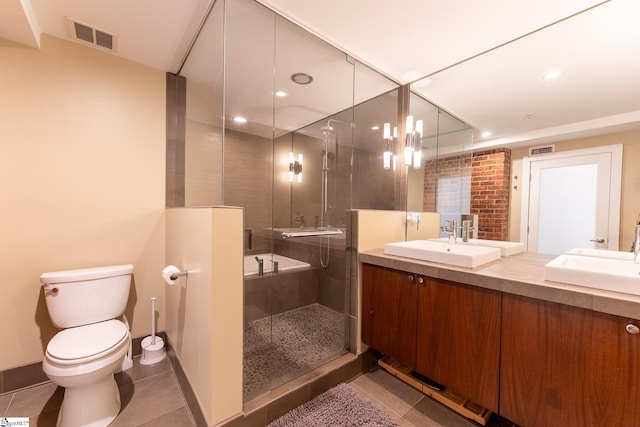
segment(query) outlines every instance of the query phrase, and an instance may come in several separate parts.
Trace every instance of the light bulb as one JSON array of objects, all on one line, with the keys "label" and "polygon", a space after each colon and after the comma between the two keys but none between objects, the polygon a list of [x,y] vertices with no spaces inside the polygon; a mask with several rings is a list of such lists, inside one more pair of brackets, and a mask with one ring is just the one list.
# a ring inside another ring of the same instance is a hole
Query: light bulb
[{"label": "light bulb", "polygon": [[416,132],[422,135],[423,131],[423,120],[417,120],[416,123]]},{"label": "light bulb", "polygon": [[421,165],[421,150],[416,150],[413,154],[413,167],[416,169],[420,169]]},{"label": "light bulb", "polygon": [[390,139],[390,123],[384,123],[384,127],[383,136],[384,139]]},{"label": "light bulb", "polygon": [[411,116],[407,116],[406,125],[406,133],[409,134],[413,132],[413,116],[409,115]]},{"label": "light bulb", "polygon": [[404,165],[407,166],[411,166],[412,162],[413,147],[405,147],[404,156]]}]

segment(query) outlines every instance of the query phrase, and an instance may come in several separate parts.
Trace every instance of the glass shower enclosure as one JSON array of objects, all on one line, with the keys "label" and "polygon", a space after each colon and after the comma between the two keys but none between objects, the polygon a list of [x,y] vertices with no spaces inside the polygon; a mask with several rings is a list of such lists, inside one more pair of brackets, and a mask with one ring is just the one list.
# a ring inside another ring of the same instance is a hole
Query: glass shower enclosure
[{"label": "glass shower enclosure", "polygon": [[[354,202],[354,189],[376,180],[382,169],[372,166],[382,162],[378,135],[372,138],[370,121],[378,122],[381,105],[386,105],[384,121],[395,121],[396,100],[391,96],[397,85],[320,39],[253,0],[217,1],[214,5],[179,74],[186,82],[184,206],[228,205],[244,207],[244,400],[248,401],[351,350],[349,327],[353,324],[355,306],[349,287],[350,270],[347,261],[349,247],[348,212],[359,204]],[[363,199],[379,198],[379,186],[373,186]]]}]

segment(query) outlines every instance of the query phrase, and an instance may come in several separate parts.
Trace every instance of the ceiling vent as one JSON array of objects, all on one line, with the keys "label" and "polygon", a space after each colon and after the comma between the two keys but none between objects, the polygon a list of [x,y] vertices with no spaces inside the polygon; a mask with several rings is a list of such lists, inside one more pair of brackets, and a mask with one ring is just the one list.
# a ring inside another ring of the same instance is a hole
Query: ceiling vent
[{"label": "ceiling vent", "polygon": [[72,38],[84,44],[87,44],[112,51],[115,51],[117,46],[117,36],[95,28],[89,25],[82,23],[71,18],[68,18],[69,27]]},{"label": "ceiling vent", "polygon": [[555,146],[554,144],[550,144],[550,145],[534,147],[530,147],[529,150],[529,156],[534,156],[546,154],[550,154],[555,152]]}]

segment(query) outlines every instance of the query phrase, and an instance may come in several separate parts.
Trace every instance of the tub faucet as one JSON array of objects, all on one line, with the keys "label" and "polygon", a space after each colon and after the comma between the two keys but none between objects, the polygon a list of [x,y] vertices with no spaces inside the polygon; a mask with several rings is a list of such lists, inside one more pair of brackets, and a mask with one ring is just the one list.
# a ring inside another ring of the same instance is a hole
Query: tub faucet
[{"label": "tub faucet", "polygon": [[264,272],[264,263],[263,265],[264,260],[263,259],[258,257],[259,256],[255,256],[255,258],[258,263],[258,276],[263,276]]},{"label": "tub faucet", "polygon": [[446,226],[441,226],[441,231],[444,232],[448,233],[448,243],[451,244],[456,244],[457,230],[457,224],[455,220],[448,220]]},{"label": "tub faucet", "polygon": [[634,261],[636,263],[640,264],[640,225],[636,225],[635,228],[635,237],[633,245]]}]

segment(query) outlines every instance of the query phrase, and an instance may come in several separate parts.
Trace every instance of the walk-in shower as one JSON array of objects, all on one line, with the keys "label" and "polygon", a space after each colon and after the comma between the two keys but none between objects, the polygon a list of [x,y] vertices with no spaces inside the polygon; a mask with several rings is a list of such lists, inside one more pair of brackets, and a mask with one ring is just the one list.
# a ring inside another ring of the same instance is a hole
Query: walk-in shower
[{"label": "walk-in shower", "polygon": [[[354,133],[362,129],[353,126],[355,106],[398,86],[394,83],[253,0],[216,1],[180,72],[185,79],[185,96],[176,96],[176,102],[185,103],[184,143],[175,148],[168,143],[168,164],[176,164],[167,187],[174,197],[176,206],[239,206],[244,208],[244,254],[245,258],[243,314],[244,320],[244,400],[248,401],[355,348],[349,341],[355,303],[349,300],[350,268],[347,262],[350,245],[347,223],[352,205]],[[379,188],[372,178],[378,151],[366,148],[359,151],[364,166],[356,181]],[[288,180],[290,151],[305,162],[292,169],[303,179]],[[291,75],[302,71],[313,77],[309,84],[301,85],[291,80]],[[388,116],[393,118],[397,109],[394,98],[385,96],[392,104]],[[242,124],[232,119],[241,115],[247,119]],[[368,191],[363,191],[363,200],[372,200]],[[280,90],[287,96],[275,96]]]}]

